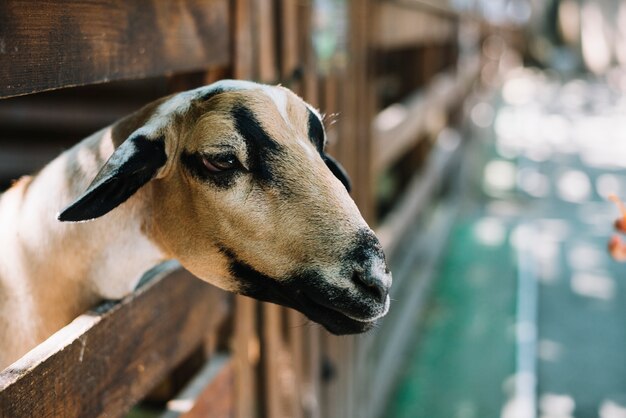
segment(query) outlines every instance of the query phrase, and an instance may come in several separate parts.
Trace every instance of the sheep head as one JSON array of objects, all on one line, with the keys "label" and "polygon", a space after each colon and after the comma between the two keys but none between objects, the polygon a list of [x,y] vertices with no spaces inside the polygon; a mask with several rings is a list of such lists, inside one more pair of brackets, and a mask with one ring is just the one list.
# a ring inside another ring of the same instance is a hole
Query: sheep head
[{"label": "sheep head", "polygon": [[196,276],[223,289],[297,309],[335,334],[357,333],[368,330],[388,311],[391,277],[379,242],[360,214],[348,191],[349,181],[343,169],[324,152],[325,132],[319,113],[286,88],[239,81],[224,80],[206,87],[178,94],[149,105],[136,115],[114,126],[115,151],[85,192],[59,215],[61,221],[80,221],[97,218],[104,215],[141,190],[149,209],[145,215],[147,234],[168,257],[175,258]]}]

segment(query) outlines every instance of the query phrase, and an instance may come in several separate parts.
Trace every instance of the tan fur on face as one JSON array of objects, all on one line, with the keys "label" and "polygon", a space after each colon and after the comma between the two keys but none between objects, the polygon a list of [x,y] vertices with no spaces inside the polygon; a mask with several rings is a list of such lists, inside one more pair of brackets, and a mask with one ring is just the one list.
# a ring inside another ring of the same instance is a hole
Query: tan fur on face
[{"label": "tan fur on face", "polygon": [[[155,198],[154,221],[149,228],[154,239],[168,255],[177,258],[196,275],[221,287],[234,290],[226,261],[219,251],[220,246],[235,251],[240,259],[266,275],[279,279],[288,277],[290,273],[309,267],[328,270],[331,278],[335,273],[339,254],[348,249],[349,238],[366,225],[342,184],[330,173],[308,136],[308,111],[304,102],[288,90],[280,89],[286,96],[287,121],[283,118],[274,102],[262,91],[245,91],[245,105],[252,111],[268,134],[283,148],[286,156],[275,169],[287,190],[261,188],[250,174],[242,176],[234,187],[225,190],[203,183],[189,175],[179,162],[167,177],[153,182],[152,187]],[[244,98],[241,92],[225,92],[211,99],[192,129],[184,136],[179,137],[178,154],[172,159],[178,163],[180,152],[208,152],[229,145],[235,150],[240,161],[246,162],[245,142],[238,134],[229,113],[236,104],[244,102]]]}]

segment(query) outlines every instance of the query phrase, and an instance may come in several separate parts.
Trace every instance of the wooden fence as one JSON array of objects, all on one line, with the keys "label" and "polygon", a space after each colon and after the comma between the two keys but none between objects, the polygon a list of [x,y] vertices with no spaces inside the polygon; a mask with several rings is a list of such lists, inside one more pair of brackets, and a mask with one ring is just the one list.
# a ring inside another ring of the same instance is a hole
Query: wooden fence
[{"label": "wooden fence", "polygon": [[[166,417],[384,417],[384,407],[401,366],[402,353],[414,339],[414,326],[449,225],[446,210],[427,219],[463,146],[450,128],[458,118],[460,107],[480,73],[479,53],[460,50],[458,32],[465,25],[471,25],[479,35],[487,30],[473,15],[462,14],[440,2],[417,0],[394,1],[192,0],[129,2],[120,0],[66,1],[7,0],[0,5],[0,124],[8,135],[0,140],[0,176],[4,179],[30,171],[90,130],[102,126],[154,97],[229,77],[285,84],[337,121],[328,128],[330,152],[342,162],[355,182],[353,195],[367,220],[376,226],[391,261],[394,278],[392,311],[379,329],[364,336],[336,338],[292,310],[225,293],[192,277],[172,262],[148,272],[149,279],[136,293],[118,303],[106,303],[82,315],[0,374],[0,417],[124,417],[140,400],[158,400]],[[380,186],[382,178],[393,187]]]}]

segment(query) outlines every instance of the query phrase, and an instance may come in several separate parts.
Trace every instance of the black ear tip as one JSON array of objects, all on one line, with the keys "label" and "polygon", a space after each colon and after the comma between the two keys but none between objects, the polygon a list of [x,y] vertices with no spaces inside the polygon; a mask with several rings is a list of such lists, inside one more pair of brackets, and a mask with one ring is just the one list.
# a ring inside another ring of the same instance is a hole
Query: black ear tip
[{"label": "black ear tip", "polygon": [[151,139],[138,135],[125,140],[113,153],[84,193],[57,215],[57,219],[62,222],[77,222],[93,220],[106,214],[127,200],[138,190],[155,176],[160,167],[164,165],[167,159],[163,138]]},{"label": "black ear tip", "polygon": [[71,206],[64,209],[64,210],[57,214],[57,220],[61,222],[76,222],[84,220],[79,218],[78,218],[75,213],[72,213]]},{"label": "black ear tip", "polygon": [[88,204],[90,201],[90,195],[86,194],[85,196],[69,205],[57,214],[57,219],[61,222],[82,222],[94,219],[106,213],[106,209],[99,212],[91,209]]}]

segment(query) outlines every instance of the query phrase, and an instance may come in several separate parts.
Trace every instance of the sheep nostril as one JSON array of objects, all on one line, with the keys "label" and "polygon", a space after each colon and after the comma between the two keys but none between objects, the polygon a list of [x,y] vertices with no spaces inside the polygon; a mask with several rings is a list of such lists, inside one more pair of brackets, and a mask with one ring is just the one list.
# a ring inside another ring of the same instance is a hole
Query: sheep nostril
[{"label": "sheep nostril", "polygon": [[387,297],[389,289],[388,285],[379,277],[375,275],[355,271],[353,274],[353,282],[367,293],[375,298],[378,302],[384,303]]}]

